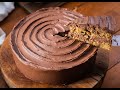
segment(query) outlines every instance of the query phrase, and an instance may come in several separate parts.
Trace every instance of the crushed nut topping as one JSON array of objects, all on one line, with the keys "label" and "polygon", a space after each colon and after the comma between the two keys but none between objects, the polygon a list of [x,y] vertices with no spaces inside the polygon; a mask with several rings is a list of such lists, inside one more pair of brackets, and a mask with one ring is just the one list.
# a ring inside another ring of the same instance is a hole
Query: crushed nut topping
[{"label": "crushed nut topping", "polygon": [[88,24],[83,24],[72,23],[68,24],[68,26],[70,30],[66,36],[69,36],[67,37],[72,38],[83,42],[88,43],[94,46],[95,46],[109,50],[110,50],[111,46],[112,34],[108,32],[106,31],[108,31],[107,28],[102,28],[97,25],[97,26],[92,25]]}]

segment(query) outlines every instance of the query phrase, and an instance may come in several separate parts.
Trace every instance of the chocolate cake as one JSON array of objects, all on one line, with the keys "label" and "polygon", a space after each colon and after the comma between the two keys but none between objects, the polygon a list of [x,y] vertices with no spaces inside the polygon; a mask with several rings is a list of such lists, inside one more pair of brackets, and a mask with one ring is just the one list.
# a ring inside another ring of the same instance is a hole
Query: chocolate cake
[{"label": "chocolate cake", "polygon": [[17,24],[13,29],[11,33],[11,45],[13,57],[17,67],[22,74],[27,78],[36,82],[51,84],[68,84],[74,82],[78,80],[92,70],[95,63],[95,60],[97,51],[97,47],[81,42],[79,42],[73,39],[69,39],[69,38],[58,35],[59,32],[64,32],[67,30],[66,27],[67,24],[74,20],[84,18],[84,16],[79,13],[69,10],[65,8],[53,7],[55,8],[44,8],[37,11],[31,14],[24,18],[19,22]]}]

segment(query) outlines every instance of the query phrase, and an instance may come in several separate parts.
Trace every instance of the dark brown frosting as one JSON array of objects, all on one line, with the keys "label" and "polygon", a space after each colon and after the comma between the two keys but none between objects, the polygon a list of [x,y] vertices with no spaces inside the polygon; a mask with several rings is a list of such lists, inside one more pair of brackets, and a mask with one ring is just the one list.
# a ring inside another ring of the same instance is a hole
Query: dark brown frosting
[{"label": "dark brown frosting", "polygon": [[105,28],[109,31],[107,32],[113,33],[118,30],[117,27],[116,21],[114,17],[110,16],[89,16],[88,24],[89,23],[93,25],[98,25],[102,28]]},{"label": "dark brown frosting", "polygon": [[112,16],[107,16],[103,15],[105,16],[85,16],[85,17],[81,19],[77,19],[77,21],[76,22],[80,24],[88,24],[92,25],[97,26],[97,25],[102,28],[107,28],[105,29],[109,31],[107,32],[113,33],[117,32],[119,29],[118,30],[116,19]]},{"label": "dark brown frosting", "polygon": [[[52,83],[56,81],[54,81],[48,82],[47,80],[41,80],[41,78],[43,78],[45,74],[45,72],[42,77],[42,75],[39,75],[46,71],[46,74],[50,76],[50,70],[52,73],[53,71],[51,79],[49,76],[49,81],[52,79],[52,77],[57,80],[59,80],[57,76],[53,75],[56,71],[60,72],[61,70],[65,70],[70,69],[88,61],[89,59],[93,57],[97,50],[97,48],[81,42],[78,42],[74,40],[59,36],[57,33],[66,31],[65,26],[70,22],[77,19],[83,18],[85,17],[76,12],[71,11],[64,8],[60,8],[56,7],[54,8],[44,8],[39,10],[34,13],[31,14],[24,18],[16,25],[11,33],[11,45],[13,53],[14,58],[18,68],[25,76],[33,80],[44,82]],[[47,79],[47,76],[44,77]],[[59,75],[58,75],[59,77],[61,76]]]}]

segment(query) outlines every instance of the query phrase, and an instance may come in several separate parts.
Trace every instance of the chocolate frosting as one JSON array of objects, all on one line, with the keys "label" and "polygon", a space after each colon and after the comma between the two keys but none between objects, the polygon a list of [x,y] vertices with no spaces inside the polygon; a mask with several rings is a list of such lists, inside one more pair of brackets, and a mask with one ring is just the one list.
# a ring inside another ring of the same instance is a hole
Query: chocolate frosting
[{"label": "chocolate frosting", "polygon": [[94,25],[98,25],[102,28],[105,28],[109,31],[107,32],[114,33],[118,30],[117,27],[116,21],[115,18],[114,18],[111,16],[89,16],[89,21],[88,22]]},{"label": "chocolate frosting", "polygon": [[85,17],[78,13],[64,8],[54,7],[56,8],[44,8],[39,10],[34,13],[31,14],[24,18],[16,25],[11,33],[11,45],[14,56],[16,56],[17,60],[23,64],[27,66],[31,66],[31,67],[36,69],[45,71],[50,70],[54,70],[58,71],[71,68],[79,65],[86,62],[88,60],[96,53],[97,49],[97,48],[90,45],[82,42],[78,42],[74,40],[70,39],[69,39],[66,37],[62,37],[57,34],[60,32],[64,32],[67,30],[65,26],[70,22],[74,20],[79,19],[85,18]]},{"label": "chocolate frosting", "polygon": [[83,16],[85,17],[81,19],[77,19],[76,22],[80,24],[88,24],[96,26],[97,25],[102,28],[106,28],[107,31],[113,34],[119,30],[117,26],[117,23],[115,18],[111,16],[107,16],[103,15],[105,16]]}]

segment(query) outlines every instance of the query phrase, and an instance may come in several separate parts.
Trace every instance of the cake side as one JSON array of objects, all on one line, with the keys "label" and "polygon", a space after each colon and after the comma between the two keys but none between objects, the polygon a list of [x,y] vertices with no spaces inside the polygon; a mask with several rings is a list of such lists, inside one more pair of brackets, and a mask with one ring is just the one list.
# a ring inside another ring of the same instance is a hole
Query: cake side
[{"label": "cake side", "polygon": [[93,70],[95,63],[96,58],[96,54],[93,56],[87,61],[86,62],[74,67],[68,69],[56,70],[44,70],[34,67],[30,66],[29,64],[27,65],[23,64],[25,63],[20,62],[18,58],[15,56],[13,57],[17,66],[21,73],[23,73],[24,76],[29,79],[35,82],[37,82],[45,84],[61,85],[65,85],[70,84],[76,82],[80,80],[93,71]]}]

